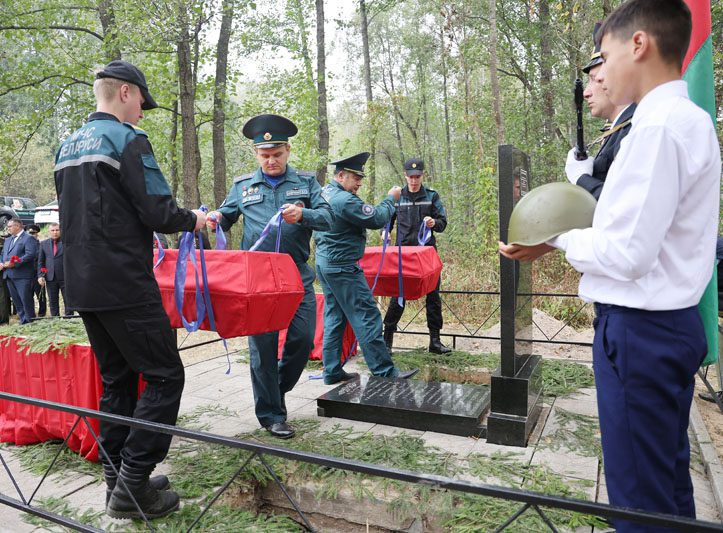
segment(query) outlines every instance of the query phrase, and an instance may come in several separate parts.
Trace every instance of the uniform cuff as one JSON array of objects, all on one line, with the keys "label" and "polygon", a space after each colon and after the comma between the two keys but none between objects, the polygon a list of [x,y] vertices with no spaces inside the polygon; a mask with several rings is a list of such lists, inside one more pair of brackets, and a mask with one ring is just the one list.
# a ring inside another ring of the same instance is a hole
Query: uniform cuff
[{"label": "uniform cuff", "polygon": [[558,249],[565,251],[567,250],[568,238],[567,232],[562,234],[547,241],[546,240],[546,244]]}]

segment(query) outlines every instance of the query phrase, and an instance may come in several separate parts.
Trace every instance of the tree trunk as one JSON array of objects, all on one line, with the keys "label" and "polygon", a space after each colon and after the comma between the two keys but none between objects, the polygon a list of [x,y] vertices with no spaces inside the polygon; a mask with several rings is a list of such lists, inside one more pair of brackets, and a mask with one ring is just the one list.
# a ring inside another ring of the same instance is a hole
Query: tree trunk
[{"label": "tree trunk", "polygon": [[177,97],[173,104],[173,109],[172,124],[170,136],[170,171],[172,194],[174,199],[177,199],[178,195],[179,178],[178,173],[178,145],[177,141],[178,127],[178,116],[179,101]]},{"label": "tree trunk", "polygon": [[447,53],[444,37],[444,27],[442,26],[440,30],[441,56],[443,83],[443,99],[444,115],[445,137],[445,168],[447,173],[451,174],[452,170],[451,139],[449,114],[448,91]]},{"label": "tree trunk", "polygon": [[498,75],[497,70],[498,61],[497,54],[497,31],[496,8],[496,0],[489,0],[490,39],[489,41],[490,57],[490,78],[492,94],[492,100],[494,117],[496,126],[497,140],[498,145],[504,144],[505,135],[503,117],[501,111],[501,99]]},{"label": "tree trunk", "polygon": [[553,133],[554,109],[554,98],[552,84],[552,70],[550,61],[552,56],[551,41],[550,13],[549,8],[549,0],[539,0],[540,47],[540,73],[541,71],[540,83],[542,94],[543,116],[543,131],[547,141]]},{"label": "tree trunk", "polygon": [[118,45],[116,34],[115,14],[114,13],[111,0],[99,0],[98,5],[99,18],[102,26],[104,39],[103,43],[103,47],[106,56],[109,62],[113,60],[119,60],[122,58],[121,51]]},{"label": "tree trunk", "polygon": [[194,74],[192,70],[191,44],[186,24],[182,23],[182,28],[180,38],[177,44],[179,91],[181,114],[182,142],[183,192],[184,207],[191,209],[198,208],[201,204],[200,194],[198,184],[198,178],[201,164],[198,146],[198,138],[195,123],[195,97]]},{"label": "tree trunk", "polygon": [[359,0],[363,56],[363,70],[366,94],[367,112],[367,118],[370,131],[370,156],[367,166],[366,174],[369,181],[369,187],[367,193],[368,202],[375,205],[376,175],[376,144],[377,130],[376,119],[374,115],[373,97],[371,75],[371,64],[369,47],[368,24],[366,5],[365,0]]},{"label": "tree trunk", "polygon": [[318,137],[319,155],[321,159],[320,165],[317,169],[316,175],[317,181],[321,184],[325,184],[329,149],[329,131],[327,109],[327,104],[326,83],[325,78],[326,74],[325,63],[326,58],[325,51],[324,4],[324,0],[315,0],[316,6],[317,52],[317,67],[318,119]]},{"label": "tree trunk", "polygon": [[226,165],[225,142],[225,107],[226,97],[229,43],[232,29],[234,0],[224,0],[222,7],[222,16],[219,37],[217,45],[217,52],[216,71],[214,91],[213,128],[213,182],[214,204],[217,208],[226,198]]},{"label": "tree trunk", "polygon": [[603,19],[607,17],[613,10],[613,8],[611,0],[603,0],[602,6],[603,12]]}]

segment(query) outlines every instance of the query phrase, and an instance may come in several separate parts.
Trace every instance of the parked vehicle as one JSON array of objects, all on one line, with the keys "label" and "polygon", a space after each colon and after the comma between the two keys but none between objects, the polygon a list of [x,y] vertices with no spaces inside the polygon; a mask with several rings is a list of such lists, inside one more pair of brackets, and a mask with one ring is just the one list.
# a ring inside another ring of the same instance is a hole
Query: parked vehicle
[{"label": "parked vehicle", "polygon": [[54,200],[48,204],[35,208],[34,223],[40,225],[55,223],[59,223],[59,208],[57,200]]},{"label": "parked vehicle", "polygon": [[14,196],[0,196],[0,228],[4,228],[9,219],[15,217],[19,218],[25,225],[34,223],[35,211],[37,205],[33,199]]}]

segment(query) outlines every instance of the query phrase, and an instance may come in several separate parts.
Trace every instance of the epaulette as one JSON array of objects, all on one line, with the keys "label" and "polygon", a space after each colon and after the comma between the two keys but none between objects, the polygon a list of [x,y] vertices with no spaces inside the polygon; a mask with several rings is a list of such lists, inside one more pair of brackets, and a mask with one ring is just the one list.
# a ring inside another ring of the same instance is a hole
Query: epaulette
[{"label": "epaulette", "polygon": [[135,125],[128,122],[123,122],[122,124],[127,127],[128,127],[135,132],[134,133],[148,137],[148,135],[146,131],[140,128]]},{"label": "epaulette", "polygon": [[255,174],[256,173],[249,173],[236,177],[233,179],[233,183],[235,183],[239,182],[243,180],[252,178]]},{"label": "epaulette", "polygon": [[297,170],[296,172],[298,176],[308,177],[312,177],[315,178],[316,176],[316,172],[310,171],[301,171]]}]

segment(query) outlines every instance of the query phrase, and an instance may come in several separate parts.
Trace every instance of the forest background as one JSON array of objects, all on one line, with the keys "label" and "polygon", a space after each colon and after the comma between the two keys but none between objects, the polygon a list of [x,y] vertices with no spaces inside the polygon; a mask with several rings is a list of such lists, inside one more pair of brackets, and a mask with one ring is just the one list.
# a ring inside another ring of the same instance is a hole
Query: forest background
[{"label": "forest background", "polygon": [[[235,176],[254,170],[253,151],[240,130],[247,119],[262,112],[285,115],[299,125],[299,134],[292,139],[292,166],[315,171],[321,184],[330,179],[329,160],[363,151],[372,152],[360,196],[372,204],[381,200],[390,186],[404,183],[402,162],[411,156],[424,158],[428,171],[425,184],[437,190],[446,206],[450,226],[437,240],[444,265],[443,290],[498,290],[497,144],[512,144],[531,155],[533,186],[564,179],[564,159],[575,137],[573,85],[592,52],[592,27],[621,3],[615,0],[192,0],[4,0],[0,5],[0,193],[35,198],[40,205],[54,198],[53,160],[60,143],[94,110],[93,71],[113,59],[125,59],[141,67],[160,109],[149,112],[139,126],[148,131],[157,157],[179,203],[188,208],[220,206]],[[556,252],[535,264],[536,291],[576,292],[578,276]],[[717,103],[722,102],[723,84],[723,5],[712,0],[712,32]],[[596,138],[603,124],[585,109],[586,140]],[[561,318],[573,312],[574,302],[559,301],[547,310]],[[233,228],[231,243],[238,248],[241,228]]]}]

